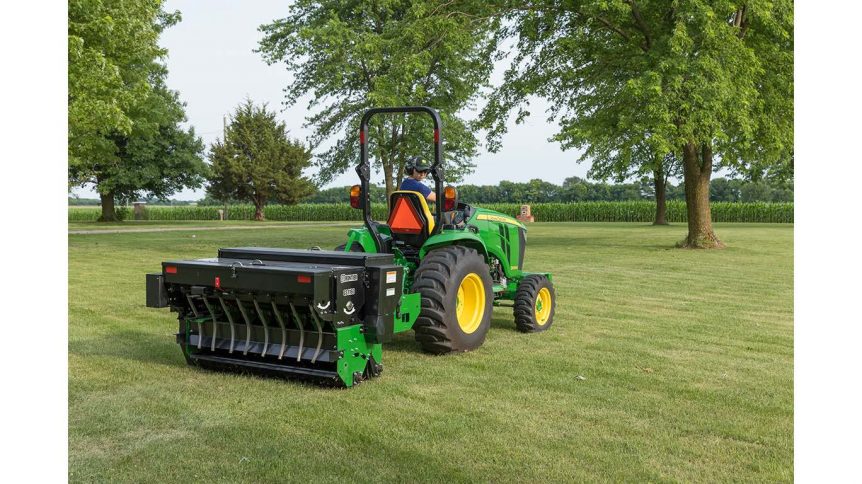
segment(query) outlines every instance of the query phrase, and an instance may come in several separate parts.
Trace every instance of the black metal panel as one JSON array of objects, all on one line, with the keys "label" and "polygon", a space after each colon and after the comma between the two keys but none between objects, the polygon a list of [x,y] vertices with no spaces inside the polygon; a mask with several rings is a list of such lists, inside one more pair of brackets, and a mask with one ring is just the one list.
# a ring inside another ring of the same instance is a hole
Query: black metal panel
[{"label": "black metal panel", "polygon": [[365,278],[365,270],[356,268],[344,269],[333,270],[333,282],[334,288],[333,293],[335,297],[334,318],[339,326],[345,324],[353,324],[361,321],[364,312],[364,308],[366,297]]},{"label": "black metal panel", "polygon": [[[286,292],[297,295],[314,296],[318,301],[331,298],[331,288],[329,283],[333,266],[296,263],[275,263],[268,261],[259,261],[252,265],[248,260],[242,261],[234,259],[199,259],[201,260],[169,261],[163,263],[164,281],[169,284],[176,284],[211,287],[217,286],[222,290],[241,290],[271,292]],[[345,269],[351,269],[347,266],[339,266]]]},{"label": "black metal panel", "polygon": [[390,342],[394,334],[394,323],[395,313],[401,297],[403,281],[403,267],[396,265],[386,266],[366,269],[370,285],[365,310],[365,331],[368,338],[375,343]]},{"label": "black metal panel", "polygon": [[324,264],[367,267],[392,264],[394,260],[393,254],[318,250],[242,247],[240,248],[221,248],[218,253],[220,258],[243,259],[316,264]]},{"label": "black metal panel", "polygon": [[151,273],[146,275],[146,307],[157,308],[163,308],[168,306],[167,290],[163,280],[163,275],[160,273]]}]

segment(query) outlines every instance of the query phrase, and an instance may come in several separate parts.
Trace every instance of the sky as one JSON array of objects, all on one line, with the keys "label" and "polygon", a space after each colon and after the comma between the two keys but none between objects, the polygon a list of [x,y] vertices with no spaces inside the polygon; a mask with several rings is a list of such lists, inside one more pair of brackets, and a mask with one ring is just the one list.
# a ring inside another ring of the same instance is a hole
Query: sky
[{"label": "sky", "polygon": [[[167,86],[178,91],[185,102],[188,121],[208,147],[222,132],[224,117],[247,97],[257,103],[266,102],[270,108],[278,110],[292,137],[304,139],[311,133],[301,126],[306,115],[307,100],[302,100],[285,111],[283,89],[289,82],[290,74],[283,65],[268,66],[254,50],[262,34],[256,29],[261,25],[286,16],[288,3],[283,1],[259,0],[246,2],[222,0],[195,1],[187,0],[167,0],[165,10],[180,10],[183,20],[163,33],[159,43],[170,52],[166,61],[169,72]],[[509,131],[498,154],[482,150],[474,161],[477,166],[475,172],[464,179],[465,184],[496,184],[502,180],[523,181],[538,178],[557,183],[570,176],[586,177],[588,163],[577,163],[580,153],[574,150],[563,152],[557,143],[547,141],[557,130],[556,125],[547,123],[543,114],[548,104],[536,98],[531,104],[532,116],[522,124],[509,123]],[[357,182],[355,172],[349,170],[325,187],[351,185]],[[195,200],[204,197],[204,190],[185,190],[171,197],[182,200]],[[496,64],[491,82],[498,83],[506,66],[505,60]],[[86,198],[97,197],[91,189],[76,189],[73,193]],[[476,112],[463,112],[467,119],[474,117]],[[375,182],[383,182],[380,175]],[[480,100],[477,110],[483,105]]]}]

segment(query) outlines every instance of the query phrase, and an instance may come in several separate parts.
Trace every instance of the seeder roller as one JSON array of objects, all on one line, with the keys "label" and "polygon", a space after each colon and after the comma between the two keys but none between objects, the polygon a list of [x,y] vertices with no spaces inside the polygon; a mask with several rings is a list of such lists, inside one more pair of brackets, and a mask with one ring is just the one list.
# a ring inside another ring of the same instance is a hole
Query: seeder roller
[{"label": "seeder roller", "polygon": [[313,250],[234,248],[219,250],[217,258],[169,261],[162,263],[162,272],[147,275],[147,306],[152,307],[169,307],[180,315],[177,339],[189,364],[211,368],[242,369],[327,380],[349,386],[380,372],[381,344],[392,338],[396,318],[410,319],[410,315],[397,310],[402,293],[403,267],[393,264],[393,255]]}]

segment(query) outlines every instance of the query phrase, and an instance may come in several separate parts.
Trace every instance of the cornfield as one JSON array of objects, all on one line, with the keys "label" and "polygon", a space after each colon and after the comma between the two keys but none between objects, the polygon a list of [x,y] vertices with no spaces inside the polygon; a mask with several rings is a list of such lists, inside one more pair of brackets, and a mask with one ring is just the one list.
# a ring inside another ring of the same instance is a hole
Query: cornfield
[{"label": "cornfield", "polygon": [[[656,205],[650,201],[619,201],[608,202],[545,203],[531,205],[532,214],[538,222],[653,222]],[[718,222],[794,223],[793,203],[766,203],[713,202],[711,206],[712,220]],[[330,203],[325,204],[271,205],[264,209],[265,219],[273,221],[361,221],[361,211],[353,209],[347,204]],[[154,221],[199,220],[218,220],[219,206],[152,206],[146,208],[146,219]],[[99,217],[101,211],[86,207],[69,207],[68,222],[92,222]],[[669,222],[685,222],[687,218],[685,201],[667,201],[667,218]],[[255,208],[251,205],[233,205],[228,207],[227,218],[231,220],[252,220]],[[507,203],[503,204],[482,204],[483,207],[513,216],[520,212],[520,204]],[[375,204],[373,208],[373,219],[386,220],[387,208],[382,204]],[[131,210],[122,206],[123,214],[130,218]]]}]

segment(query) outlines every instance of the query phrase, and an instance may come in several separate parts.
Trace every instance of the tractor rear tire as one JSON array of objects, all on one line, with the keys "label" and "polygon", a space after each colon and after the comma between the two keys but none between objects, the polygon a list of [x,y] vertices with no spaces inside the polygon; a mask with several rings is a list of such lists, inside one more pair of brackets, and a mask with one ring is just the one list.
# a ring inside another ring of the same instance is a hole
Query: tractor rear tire
[{"label": "tractor rear tire", "polygon": [[552,325],[555,308],[556,295],[552,282],[546,276],[534,274],[523,278],[519,284],[516,293],[514,305],[514,314],[516,327],[520,331],[529,333],[545,331]]},{"label": "tractor rear tire", "polygon": [[422,260],[414,275],[413,291],[421,293],[421,311],[413,327],[416,340],[425,352],[440,354],[473,350],[482,345],[490,325],[494,295],[488,266],[483,257],[473,249],[460,246],[448,246],[429,252]]},{"label": "tractor rear tire", "polygon": [[[362,246],[358,243],[355,242],[351,245],[350,252],[364,252],[364,250]],[[334,251],[345,251],[346,245],[347,244],[342,244],[334,248]]]}]

